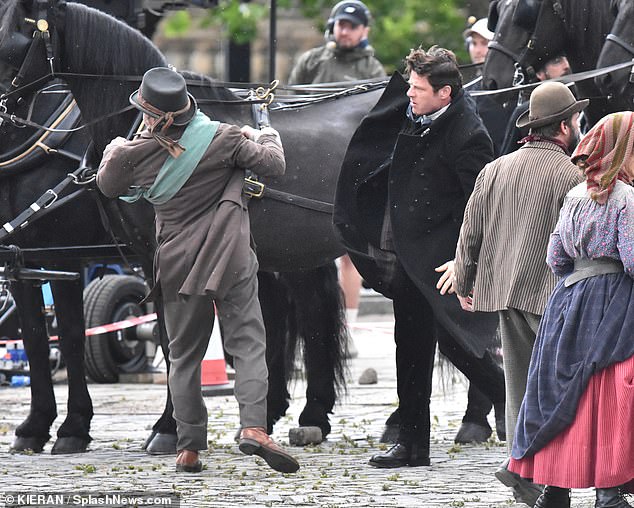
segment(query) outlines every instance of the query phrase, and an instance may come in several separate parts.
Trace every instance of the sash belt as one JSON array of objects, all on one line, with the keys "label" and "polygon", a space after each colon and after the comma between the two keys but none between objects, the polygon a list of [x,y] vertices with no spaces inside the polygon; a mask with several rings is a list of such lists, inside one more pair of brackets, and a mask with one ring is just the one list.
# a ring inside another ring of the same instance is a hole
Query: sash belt
[{"label": "sash belt", "polygon": [[579,281],[595,276],[614,273],[624,273],[624,268],[622,262],[618,260],[610,258],[600,258],[596,259],[582,258],[574,259],[574,271],[570,275],[566,277],[564,284],[567,288]]}]

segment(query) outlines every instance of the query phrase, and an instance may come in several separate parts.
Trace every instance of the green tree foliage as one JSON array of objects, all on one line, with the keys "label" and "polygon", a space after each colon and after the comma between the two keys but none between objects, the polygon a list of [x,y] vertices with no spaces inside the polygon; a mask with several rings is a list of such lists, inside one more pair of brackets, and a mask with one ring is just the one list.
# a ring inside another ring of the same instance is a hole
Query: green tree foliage
[{"label": "green tree foliage", "polygon": [[[451,49],[456,52],[460,62],[468,62],[468,57],[464,45],[462,33],[466,26],[466,20],[473,3],[482,3],[464,0],[367,0],[366,2],[374,17],[370,38],[379,59],[389,71],[402,68],[402,61],[411,48],[420,46],[427,48],[434,44]],[[269,16],[269,0],[254,0],[247,2],[239,0],[219,0],[218,7],[206,11],[204,15],[196,19],[197,25],[208,26],[213,25],[221,28],[226,36],[239,43],[248,42],[257,36],[257,22]],[[336,2],[332,0],[277,0],[278,13],[292,6],[299,7],[303,15],[314,21],[315,25],[323,29],[329,12]],[[193,20],[188,11],[182,11],[172,16],[168,22],[165,30],[167,36],[182,34],[191,28]]]}]

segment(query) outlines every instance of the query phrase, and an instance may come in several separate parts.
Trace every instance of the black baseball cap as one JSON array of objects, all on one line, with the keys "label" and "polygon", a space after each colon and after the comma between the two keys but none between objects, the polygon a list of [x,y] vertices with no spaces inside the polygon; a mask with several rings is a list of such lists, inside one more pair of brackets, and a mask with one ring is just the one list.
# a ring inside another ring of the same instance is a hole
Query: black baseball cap
[{"label": "black baseball cap", "polygon": [[367,26],[369,22],[367,12],[367,8],[360,2],[343,2],[336,10],[334,14],[333,19],[335,22],[339,20],[345,20],[349,21],[354,25],[362,25]]}]

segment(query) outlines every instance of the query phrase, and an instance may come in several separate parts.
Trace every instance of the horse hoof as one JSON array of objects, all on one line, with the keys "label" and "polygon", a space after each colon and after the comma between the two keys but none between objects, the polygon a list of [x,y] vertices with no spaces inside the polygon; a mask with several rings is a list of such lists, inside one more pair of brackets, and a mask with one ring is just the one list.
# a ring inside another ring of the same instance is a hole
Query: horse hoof
[{"label": "horse hoof", "polygon": [[13,444],[10,450],[16,452],[20,452],[31,451],[35,453],[41,453],[45,444],[48,440],[48,438],[34,437],[26,437],[16,436]]},{"label": "horse hoof", "polygon": [[328,411],[320,403],[316,402],[313,403],[309,402],[300,415],[298,421],[300,428],[305,427],[317,427],[321,430],[322,436],[322,440],[328,436],[331,430],[331,426],[329,422]]},{"label": "horse hoof", "polygon": [[142,446],[142,450],[146,451],[152,440],[153,440],[157,433],[155,430],[153,430]]},{"label": "horse hoof", "polygon": [[505,404],[495,404],[495,420],[496,430],[497,436],[499,441],[506,441],[506,436],[505,413]]},{"label": "horse hoof", "polygon": [[177,436],[173,434],[156,433],[146,448],[146,452],[151,455],[167,455],[176,454]]},{"label": "horse hoof", "polygon": [[454,440],[455,443],[459,444],[478,443],[482,443],[486,442],[492,433],[491,427],[471,422],[463,422]]},{"label": "horse hoof", "polygon": [[90,439],[71,436],[68,437],[59,437],[51,450],[51,454],[54,455],[81,453],[86,453]]},{"label": "horse hoof", "polygon": [[380,439],[380,443],[395,444],[398,440],[400,425],[396,424],[389,424],[385,426],[384,430]]},{"label": "horse hoof", "polygon": [[323,440],[322,430],[318,427],[312,426],[300,426],[302,427],[294,428],[289,430],[289,444],[292,446],[305,446],[311,444],[320,444]]}]

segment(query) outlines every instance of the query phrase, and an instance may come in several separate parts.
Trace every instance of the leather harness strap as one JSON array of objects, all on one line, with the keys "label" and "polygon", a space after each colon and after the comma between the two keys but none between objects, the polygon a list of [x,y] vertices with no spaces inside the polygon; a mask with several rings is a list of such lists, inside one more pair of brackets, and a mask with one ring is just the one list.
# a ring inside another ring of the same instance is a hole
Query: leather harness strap
[{"label": "leather harness strap", "polygon": [[265,186],[265,184],[250,177],[246,177],[243,186],[243,192],[251,198],[260,199],[267,198],[284,203],[319,212],[329,214],[334,213],[334,204],[310,198],[304,197],[281,191]]}]

